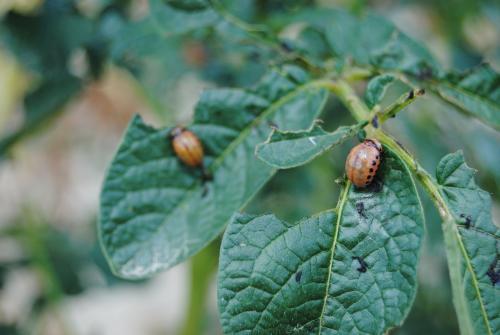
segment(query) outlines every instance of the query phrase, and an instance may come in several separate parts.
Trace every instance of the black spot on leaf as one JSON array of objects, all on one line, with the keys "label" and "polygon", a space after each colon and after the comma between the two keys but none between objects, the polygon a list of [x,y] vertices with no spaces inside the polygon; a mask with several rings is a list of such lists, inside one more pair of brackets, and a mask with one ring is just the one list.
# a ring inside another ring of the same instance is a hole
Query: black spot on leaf
[{"label": "black spot on leaf", "polygon": [[359,215],[365,218],[367,218],[365,212],[364,203],[362,202],[357,202],[355,206],[356,206],[356,209]]},{"label": "black spot on leaf", "polygon": [[302,271],[298,271],[295,275],[295,280],[298,284],[301,280],[302,274]]},{"label": "black spot on leaf", "polygon": [[488,275],[493,286],[495,286],[499,281],[500,283],[500,269],[497,269],[498,261],[499,259],[498,254],[490,265],[486,274]]},{"label": "black spot on leaf", "polygon": [[460,216],[461,218],[465,218],[465,222],[464,224],[466,229],[469,229],[471,225],[472,221],[472,217],[469,215],[461,214]]},{"label": "black spot on leaf", "polygon": [[357,271],[362,272],[360,273],[365,273],[367,270],[367,264],[362,257],[354,256],[352,258],[353,260],[357,260],[359,264],[359,268],[358,266]]}]

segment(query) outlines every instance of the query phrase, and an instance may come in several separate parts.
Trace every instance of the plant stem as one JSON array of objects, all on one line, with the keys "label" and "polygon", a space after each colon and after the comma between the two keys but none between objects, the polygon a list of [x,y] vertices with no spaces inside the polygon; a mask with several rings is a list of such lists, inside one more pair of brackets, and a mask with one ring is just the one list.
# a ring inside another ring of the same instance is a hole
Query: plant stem
[{"label": "plant stem", "polygon": [[[373,137],[378,139],[396,153],[407,165],[412,172],[421,183],[425,190],[430,195],[438,209],[440,214],[444,221],[448,222],[454,219],[450,211],[449,211],[436,183],[432,177],[397,141],[387,134],[382,129],[367,125],[367,132]],[[338,96],[352,114],[357,121],[370,120],[370,112],[368,108],[355,92],[349,84],[342,80],[330,81],[321,82],[321,86],[328,88],[331,92]],[[390,109],[388,113],[383,115],[390,115],[399,111],[414,100],[415,96],[410,99],[406,93],[403,101],[394,103],[394,108]],[[387,118],[379,120],[382,122]]]},{"label": "plant stem", "polygon": [[388,147],[398,155],[398,157],[402,159],[420,182],[425,190],[430,195],[436,206],[442,219],[445,221],[453,220],[453,217],[447,206],[445,201],[442,196],[434,179],[413,157],[393,138],[380,129],[375,131],[375,135],[382,143]]},{"label": "plant stem", "polygon": [[327,80],[319,82],[318,85],[324,87],[328,89],[340,99],[349,110],[355,119],[359,121],[367,120],[369,116],[370,112],[366,105],[360,100],[358,96],[353,89],[346,81],[338,79],[340,80],[333,81]]},{"label": "plant stem", "polygon": [[379,123],[384,123],[388,119],[394,117],[398,112],[402,110],[414,101],[416,98],[425,94],[425,90],[421,89],[413,89],[406,93],[405,93],[398,98],[397,100],[382,111],[376,114]]},{"label": "plant stem", "polygon": [[220,240],[218,239],[192,258],[190,264],[190,281],[189,302],[183,327],[179,333],[181,335],[196,335],[202,333],[204,321],[206,320],[206,312],[207,307],[206,302],[211,281],[217,268],[218,253],[220,245]]},{"label": "plant stem", "polygon": [[286,60],[292,61],[293,60],[300,62],[312,72],[319,74],[324,73],[324,69],[320,66],[316,65],[304,56],[294,52],[283,45],[279,38],[269,32],[266,28],[267,27],[250,24],[238,18],[226,10],[219,0],[211,0],[210,2],[214,11],[216,11],[225,21],[246,32],[250,37],[267,46],[281,55]]}]

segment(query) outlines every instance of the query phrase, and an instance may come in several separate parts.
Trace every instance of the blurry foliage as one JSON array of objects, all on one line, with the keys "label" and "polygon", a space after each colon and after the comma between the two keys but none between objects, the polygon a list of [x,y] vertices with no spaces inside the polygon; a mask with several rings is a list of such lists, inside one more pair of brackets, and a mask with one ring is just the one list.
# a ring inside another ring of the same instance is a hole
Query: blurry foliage
[{"label": "blurry foliage", "polygon": [[[135,18],[134,1],[96,0],[90,12],[79,0],[7,1],[0,2],[0,46],[2,53],[0,60],[2,80],[8,77],[2,72],[11,61],[22,70],[0,86],[3,91],[13,88],[13,97],[25,91],[22,113],[22,124],[15,129],[5,127],[14,104],[3,105],[4,98],[0,103],[0,157],[8,153],[12,146],[44,125],[56,115],[91,82],[100,79],[110,67],[116,66],[130,72],[137,81],[137,86],[161,120],[172,122],[178,118],[170,103],[175,98],[173,89],[188,72],[216,86],[246,86],[255,82],[282,52],[271,47],[257,46],[246,37],[238,27],[219,20],[218,15],[206,7],[206,0],[165,0],[173,9],[162,6],[161,0],[150,0],[152,14]],[[83,275],[83,268],[96,266],[108,285],[124,283],[111,274],[97,244],[56,229],[50,219],[34,219],[36,208],[23,211],[27,214],[11,224],[15,228],[1,232],[2,237],[10,236],[23,246],[25,257],[0,264],[0,290],[8,272],[19,267],[31,267],[45,275],[45,286],[34,310],[40,310],[46,303],[57,303],[64,295],[79,294],[96,284]],[[434,102],[423,102],[419,107],[411,106],[409,111],[398,116],[389,128],[422,163],[427,169],[432,170],[445,153],[462,148],[468,161],[480,170],[478,182],[491,192],[498,207],[500,183],[500,155],[491,154],[498,151],[499,134],[477,122],[450,113],[448,107]],[[343,173],[345,156],[353,140],[331,154],[325,155],[306,166],[282,172],[269,182],[248,207],[249,212],[274,212],[279,218],[292,222],[333,205],[338,196],[339,189],[333,180]],[[494,1],[448,0],[428,1],[388,1],[380,4],[374,1],[342,1],[345,5],[359,13],[371,7],[386,9],[413,6],[424,8],[431,17],[434,33],[440,36],[451,46],[449,66],[464,69],[482,61],[482,53],[472,41],[477,37],[469,32],[481,32],[476,23],[487,20],[495,38],[500,34],[500,6]],[[421,266],[426,267],[426,257],[439,259],[438,287],[422,282],[412,313],[395,334],[456,334],[458,330],[446,270],[439,216],[426,197],[422,197],[426,210],[427,238]],[[311,0],[278,1],[254,0],[228,1],[220,1],[230,13],[243,20],[257,25],[266,24],[278,33],[289,15],[316,2]],[[316,26],[299,31],[298,38],[291,42],[292,47],[308,51],[313,62],[329,57],[324,37]],[[331,99],[323,117],[332,130],[341,125],[352,123],[352,119],[336,99]],[[487,45],[488,59],[498,66],[500,57],[500,42]],[[21,334],[16,325],[0,325],[0,334]],[[399,95],[406,88],[396,85],[389,90],[386,100]],[[195,10],[194,14],[178,13],[185,8]],[[32,80],[26,89],[26,77]]]}]

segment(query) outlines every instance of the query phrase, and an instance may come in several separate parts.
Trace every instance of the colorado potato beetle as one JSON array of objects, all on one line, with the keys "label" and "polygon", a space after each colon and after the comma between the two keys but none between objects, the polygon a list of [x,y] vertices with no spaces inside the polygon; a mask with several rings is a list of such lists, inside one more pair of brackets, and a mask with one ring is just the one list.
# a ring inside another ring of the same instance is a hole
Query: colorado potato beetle
[{"label": "colorado potato beetle", "polygon": [[353,148],[352,148],[346,160],[345,168],[348,179],[357,187],[366,187],[372,182],[379,166],[382,152],[382,146],[380,142],[375,139],[367,139]]},{"label": "colorado potato beetle", "polygon": [[192,132],[182,127],[176,127],[172,130],[171,135],[172,147],[177,157],[185,164],[192,167],[197,167],[202,165],[203,161],[204,154],[203,147],[200,141],[196,135]]}]

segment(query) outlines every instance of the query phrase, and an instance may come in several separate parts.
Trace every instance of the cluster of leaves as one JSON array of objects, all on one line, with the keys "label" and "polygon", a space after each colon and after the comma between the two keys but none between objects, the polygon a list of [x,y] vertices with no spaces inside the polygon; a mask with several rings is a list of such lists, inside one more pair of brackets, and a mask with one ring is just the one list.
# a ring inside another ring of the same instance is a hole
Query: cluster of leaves
[{"label": "cluster of leaves", "polygon": [[[198,170],[184,167],[174,155],[167,139],[170,128],[156,129],[146,126],[138,116],[131,122],[105,181],[101,198],[100,236],[111,265],[117,275],[142,278],[185,260],[213,240],[227,224],[221,248],[218,283],[219,305],[223,330],[228,333],[358,333],[381,334],[402,323],[412,304],[416,290],[416,269],[422,234],[423,213],[411,173],[423,184],[441,211],[448,249],[453,288],[462,331],[466,334],[494,334],[500,331],[499,304],[497,299],[499,232],[491,220],[489,195],[474,184],[472,170],[466,166],[460,152],[443,157],[434,178],[420,168],[403,148],[379,129],[379,125],[402,109],[424,91],[414,88],[423,87],[448,103],[496,128],[500,128],[500,76],[486,63],[464,74],[445,72],[426,49],[379,16],[367,15],[359,18],[341,10],[314,9],[287,16],[279,25],[301,22],[304,26],[296,40],[278,41],[267,31],[240,31],[244,36],[278,48],[285,47],[287,61],[298,65],[284,65],[272,70],[256,85],[249,89],[217,89],[204,92],[196,108],[191,130],[199,136],[206,149],[205,163],[214,180],[203,181]],[[384,143],[384,160],[375,182],[367,190],[357,189],[348,183],[344,187],[337,207],[291,225],[271,215],[259,216],[235,214],[276,171],[303,165],[327,150],[358,134],[368,124],[367,131]],[[328,91],[334,92],[351,110],[360,123],[328,133],[314,122],[323,107]],[[379,105],[387,87],[397,81],[407,83],[410,92],[382,111]],[[359,99],[348,83],[359,69],[366,71],[367,85],[364,102]],[[203,10],[221,15],[217,6]]]},{"label": "cluster of leaves", "polygon": [[[85,48],[91,66],[89,74],[98,75],[105,59],[126,68],[146,84],[150,98],[158,102],[167,87],[158,84],[162,79],[144,73],[163,75],[157,68],[169,68],[174,78],[187,68],[174,57],[164,57],[164,62],[151,62],[152,57],[181,48],[182,36],[188,34],[213,41],[230,41],[244,57],[261,57],[263,65],[270,58],[274,64],[256,84],[247,89],[219,88],[203,92],[196,107],[193,122],[188,128],[198,135],[205,149],[204,166],[213,178],[205,180],[200,169],[185,167],[175,156],[168,140],[171,127],[157,129],[145,124],[138,115],[131,120],[102,187],[99,232],[103,250],[114,273],[125,278],[144,278],[183,262],[209,244],[225,229],[219,261],[218,295],[223,329],[227,334],[352,333],[382,334],[402,323],[412,306],[417,286],[416,274],[423,229],[423,211],[413,178],[417,179],[435,203],[442,217],[455,303],[462,334],[495,334],[500,332],[500,303],[498,298],[500,230],[492,223],[490,195],[477,187],[460,151],[443,157],[433,178],[393,139],[379,127],[425,91],[498,130],[500,126],[500,75],[485,63],[465,73],[446,72],[427,50],[380,16],[369,14],[357,16],[339,9],[309,8],[275,18],[267,27],[250,25],[230,14],[218,1],[150,1],[150,14],[138,22],[128,22],[120,10],[109,9],[92,19],[75,14],[90,33],[69,43],[61,36],[57,54],[38,55],[29,61],[40,74],[60,84],[63,77],[73,82],[62,95],[48,79],[26,100],[27,124],[0,144],[0,152],[10,146],[31,123],[37,124],[76,92],[85,78],[70,76],[66,64],[73,49]],[[331,148],[366,132],[384,143],[384,157],[376,180],[367,189],[359,189],[344,181],[337,206],[293,224],[281,221],[273,215],[255,216],[238,213],[278,170],[304,165]],[[356,123],[327,132],[316,122],[331,92],[353,113]],[[52,17],[68,6],[52,7],[48,1],[40,15],[29,19],[12,13],[6,20],[29,20],[24,32],[11,29],[1,33],[5,41],[19,41],[15,34],[44,33],[37,27],[48,19],[53,24],[63,24]],[[384,109],[380,104],[388,87],[397,82],[408,86],[408,92]],[[301,23],[296,39],[280,39],[276,33],[291,25]],[[220,74],[204,73],[219,83],[243,84]],[[368,81],[362,100],[350,84],[356,81]],[[43,93],[54,97],[51,104],[39,104],[35,98]],[[263,72],[262,67],[248,71],[254,76]],[[250,42],[260,48],[242,48]]]}]

